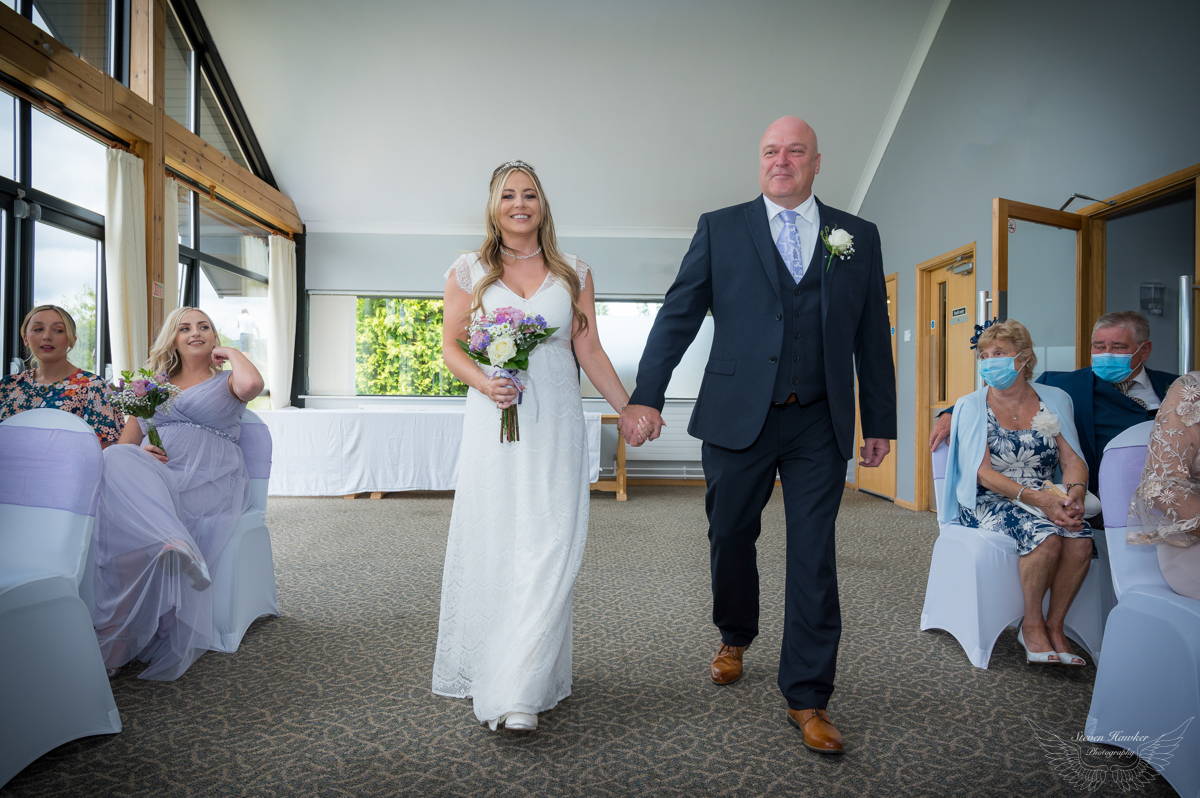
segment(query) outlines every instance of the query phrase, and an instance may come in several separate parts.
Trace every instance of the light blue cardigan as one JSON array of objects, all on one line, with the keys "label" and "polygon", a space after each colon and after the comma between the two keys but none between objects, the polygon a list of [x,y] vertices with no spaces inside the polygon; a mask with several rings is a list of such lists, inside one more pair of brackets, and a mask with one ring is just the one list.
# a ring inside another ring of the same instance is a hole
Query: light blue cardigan
[{"label": "light blue cardigan", "polygon": [[[943,490],[943,501],[938,514],[939,523],[954,523],[958,521],[960,505],[973,509],[976,505],[978,470],[987,449],[987,409],[986,398],[988,389],[986,385],[979,390],[958,399],[955,405],[948,444],[949,448]],[[1053,386],[1037,383],[1030,383],[1046,408],[1060,419],[1061,434],[1077,455],[1081,450],[1075,426],[1072,400],[1066,392]]]}]

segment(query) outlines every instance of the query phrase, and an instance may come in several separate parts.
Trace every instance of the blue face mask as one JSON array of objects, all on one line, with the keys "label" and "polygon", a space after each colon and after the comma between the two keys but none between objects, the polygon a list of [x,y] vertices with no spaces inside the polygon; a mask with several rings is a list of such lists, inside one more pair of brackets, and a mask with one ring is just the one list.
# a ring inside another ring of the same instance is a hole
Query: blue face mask
[{"label": "blue face mask", "polygon": [[1125,354],[1111,353],[1096,353],[1092,355],[1092,370],[1100,378],[1111,383],[1119,383],[1127,380],[1132,372],[1130,364],[1133,356],[1142,348],[1144,344],[1132,353]]},{"label": "blue face mask", "polygon": [[1019,373],[1015,366],[1015,357],[992,357],[981,361],[979,366],[981,375],[990,386],[1003,390],[1011,386],[1016,379]]}]

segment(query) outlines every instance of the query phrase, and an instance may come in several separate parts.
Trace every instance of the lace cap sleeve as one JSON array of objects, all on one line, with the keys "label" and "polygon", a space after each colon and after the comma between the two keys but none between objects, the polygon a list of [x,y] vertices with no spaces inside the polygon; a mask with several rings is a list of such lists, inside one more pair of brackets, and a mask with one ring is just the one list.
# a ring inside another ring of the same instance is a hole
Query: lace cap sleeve
[{"label": "lace cap sleeve", "polygon": [[444,279],[448,279],[452,272],[455,276],[456,283],[460,289],[466,293],[470,294],[472,290],[473,284],[471,273],[471,268],[474,253],[458,257],[444,275]]},{"label": "lace cap sleeve", "polygon": [[586,281],[589,268],[585,262],[574,256],[570,256],[573,260],[575,268],[580,284],[580,291],[584,290],[586,287]]},{"label": "lace cap sleeve", "polygon": [[1127,541],[1131,544],[1165,543],[1183,547],[1191,546],[1200,540],[1193,532],[1200,527],[1200,475],[1196,467],[1200,444],[1200,381],[1195,371],[1178,379],[1170,388],[1157,414],[1150,440],[1142,479],[1134,495],[1129,512],[1137,517],[1142,529],[1128,532]]}]

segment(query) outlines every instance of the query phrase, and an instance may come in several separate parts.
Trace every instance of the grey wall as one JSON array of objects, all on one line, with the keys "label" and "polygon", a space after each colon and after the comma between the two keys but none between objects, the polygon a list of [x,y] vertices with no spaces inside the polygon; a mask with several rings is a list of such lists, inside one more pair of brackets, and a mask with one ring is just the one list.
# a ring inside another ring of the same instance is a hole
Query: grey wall
[{"label": "grey wall", "polygon": [[1158,282],[1166,287],[1166,298],[1163,316],[1149,315],[1153,348],[1147,365],[1152,369],[1178,373],[1178,285],[1180,275],[1193,275],[1195,264],[1195,193],[1168,203],[1110,220],[1107,225],[1106,290],[1106,310],[1140,309],[1140,285],[1145,282]]},{"label": "grey wall", "polygon": [[[1009,1],[953,0],[912,92],[859,214],[880,225],[887,272],[899,271],[900,330],[915,330],[915,264],[975,240],[979,250],[978,288],[990,288],[991,199],[998,196],[1058,208],[1073,191],[1104,198],[1200,162],[1200,105],[1200,53],[1195,34],[1200,28],[1200,3],[1189,0],[1132,4],[1107,0]],[[899,346],[899,430],[897,472],[898,498],[913,499],[914,443],[915,348],[901,336]]]},{"label": "grey wall", "polygon": [[[366,293],[424,293],[441,294],[445,286],[445,273],[459,253],[478,249],[482,236],[349,233],[309,233],[305,288],[310,291],[352,291]],[[662,296],[671,285],[690,240],[686,238],[559,237],[561,250],[582,257],[592,269],[595,289],[599,296],[615,298],[623,296]]]}]

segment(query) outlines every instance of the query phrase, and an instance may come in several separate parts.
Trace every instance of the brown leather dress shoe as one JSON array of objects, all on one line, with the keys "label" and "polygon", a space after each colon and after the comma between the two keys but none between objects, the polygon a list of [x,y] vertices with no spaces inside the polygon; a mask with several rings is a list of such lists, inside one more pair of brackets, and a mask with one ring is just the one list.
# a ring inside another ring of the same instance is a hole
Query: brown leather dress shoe
[{"label": "brown leather dress shoe", "polygon": [[788,719],[791,724],[802,732],[804,746],[814,752],[829,754],[844,754],[844,742],[841,734],[830,720],[827,712],[822,709],[812,709],[796,710],[788,708]]},{"label": "brown leather dress shoe", "polygon": [[722,644],[713,659],[710,672],[710,676],[713,683],[719,685],[731,684],[741,678],[743,670],[743,656],[746,646],[739,647]]}]

